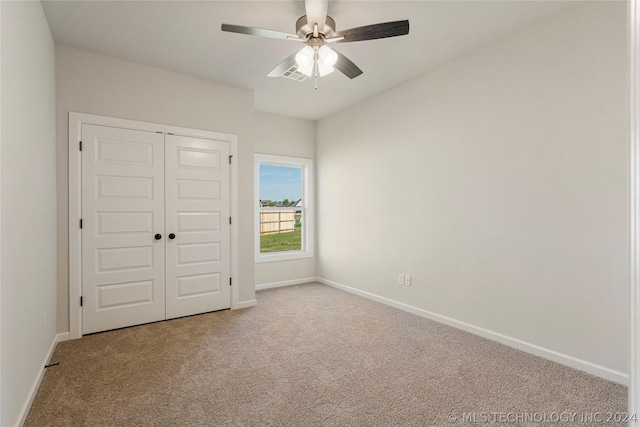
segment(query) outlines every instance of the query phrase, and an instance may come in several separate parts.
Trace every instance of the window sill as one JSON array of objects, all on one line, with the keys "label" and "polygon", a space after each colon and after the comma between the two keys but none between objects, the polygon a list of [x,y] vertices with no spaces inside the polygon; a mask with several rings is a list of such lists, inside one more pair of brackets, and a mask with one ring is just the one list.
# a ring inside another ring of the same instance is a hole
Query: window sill
[{"label": "window sill", "polygon": [[260,254],[256,255],[255,263],[263,263],[284,261],[313,258],[314,256],[313,252],[309,251],[297,251],[295,252],[280,252]]}]

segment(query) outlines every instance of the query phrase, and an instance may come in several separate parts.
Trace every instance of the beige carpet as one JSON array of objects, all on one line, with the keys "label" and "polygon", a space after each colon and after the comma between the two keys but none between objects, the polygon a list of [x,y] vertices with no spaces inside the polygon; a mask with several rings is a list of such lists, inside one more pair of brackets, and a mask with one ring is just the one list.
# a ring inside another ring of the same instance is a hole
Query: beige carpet
[{"label": "beige carpet", "polygon": [[[625,412],[627,388],[469,334],[320,284],[308,284],[257,292],[259,306],[241,311],[223,311],[98,334],[59,344],[51,361],[61,363],[48,369],[25,425],[30,426],[148,425],[165,426],[432,426],[507,424],[521,416],[519,425],[572,425],[566,421],[570,413]],[[580,426],[583,415],[577,415],[573,424]],[[475,412],[477,424],[468,420]]]}]

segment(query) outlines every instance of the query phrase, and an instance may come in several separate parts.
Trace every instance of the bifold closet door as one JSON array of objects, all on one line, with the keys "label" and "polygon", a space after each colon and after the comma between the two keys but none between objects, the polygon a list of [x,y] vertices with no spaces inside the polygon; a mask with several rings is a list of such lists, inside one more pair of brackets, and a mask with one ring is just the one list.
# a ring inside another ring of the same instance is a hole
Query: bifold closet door
[{"label": "bifold closet door", "polygon": [[230,307],[230,284],[229,165],[229,144],[225,142],[170,135],[165,135],[165,156],[166,256],[166,319],[223,309]]},{"label": "bifold closet door", "polygon": [[85,334],[165,319],[165,268],[164,167],[164,134],[90,125],[82,125],[82,246],[83,328]]}]

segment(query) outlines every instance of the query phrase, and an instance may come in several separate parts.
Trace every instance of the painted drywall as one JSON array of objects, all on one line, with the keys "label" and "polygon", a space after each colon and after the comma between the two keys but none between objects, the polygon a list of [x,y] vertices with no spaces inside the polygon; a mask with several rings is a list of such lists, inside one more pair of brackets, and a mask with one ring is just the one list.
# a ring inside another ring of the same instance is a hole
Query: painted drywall
[{"label": "painted drywall", "polygon": [[[1,223],[2,201],[2,194],[1,190],[2,184],[2,172],[1,161],[2,157],[1,153],[2,139],[2,108],[0,104],[0,423],[2,420],[2,412],[3,414],[2,405],[2,273],[1,275],[2,268],[1,243],[2,239],[1,234]],[[2,7],[0,7],[0,52],[1,54],[2,34]],[[0,65],[0,101],[2,98],[2,68]]]},{"label": "painted drywall", "polygon": [[[0,114],[2,118],[1,202],[1,260],[1,317],[2,328],[1,345],[1,382],[2,410],[0,426],[13,426],[19,423],[32,392],[43,371],[47,356],[56,334],[56,181],[55,110],[55,55],[54,44],[40,2],[4,2],[0,3],[1,11],[1,78],[2,94]],[[44,312],[48,317],[45,325]]]},{"label": "painted drywall", "polygon": [[[626,11],[625,2],[587,2],[467,54],[358,105],[317,122],[318,276],[442,315],[621,372],[627,372],[628,302]],[[398,286],[398,272],[412,275],[412,287]]]},{"label": "painted drywall", "polygon": [[[258,153],[315,159],[315,122],[307,120],[294,118],[265,112],[255,111],[255,152]],[[255,263],[255,285],[261,285],[295,281],[316,276],[316,259],[312,258],[264,263]]]},{"label": "painted drywall", "polygon": [[253,91],[217,83],[64,46],[56,45],[57,120],[58,252],[58,331],[69,331],[68,277],[68,112],[77,112],[228,133],[238,135],[239,241],[239,267],[240,277],[234,279],[234,285],[239,286],[239,302],[254,300],[253,214],[252,206],[253,182],[253,140],[254,126]]}]

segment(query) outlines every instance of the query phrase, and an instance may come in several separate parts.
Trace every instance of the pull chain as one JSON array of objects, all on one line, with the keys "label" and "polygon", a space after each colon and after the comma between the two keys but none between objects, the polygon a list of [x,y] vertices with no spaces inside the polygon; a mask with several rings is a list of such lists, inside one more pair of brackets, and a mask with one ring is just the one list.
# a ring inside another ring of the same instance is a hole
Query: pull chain
[{"label": "pull chain", "polygon": [[319,59],[318,52],[318,48],[316,47],[314,47],[314,65],[315,85],[315,90],[319,89],[318,88],[318,57]]}]

